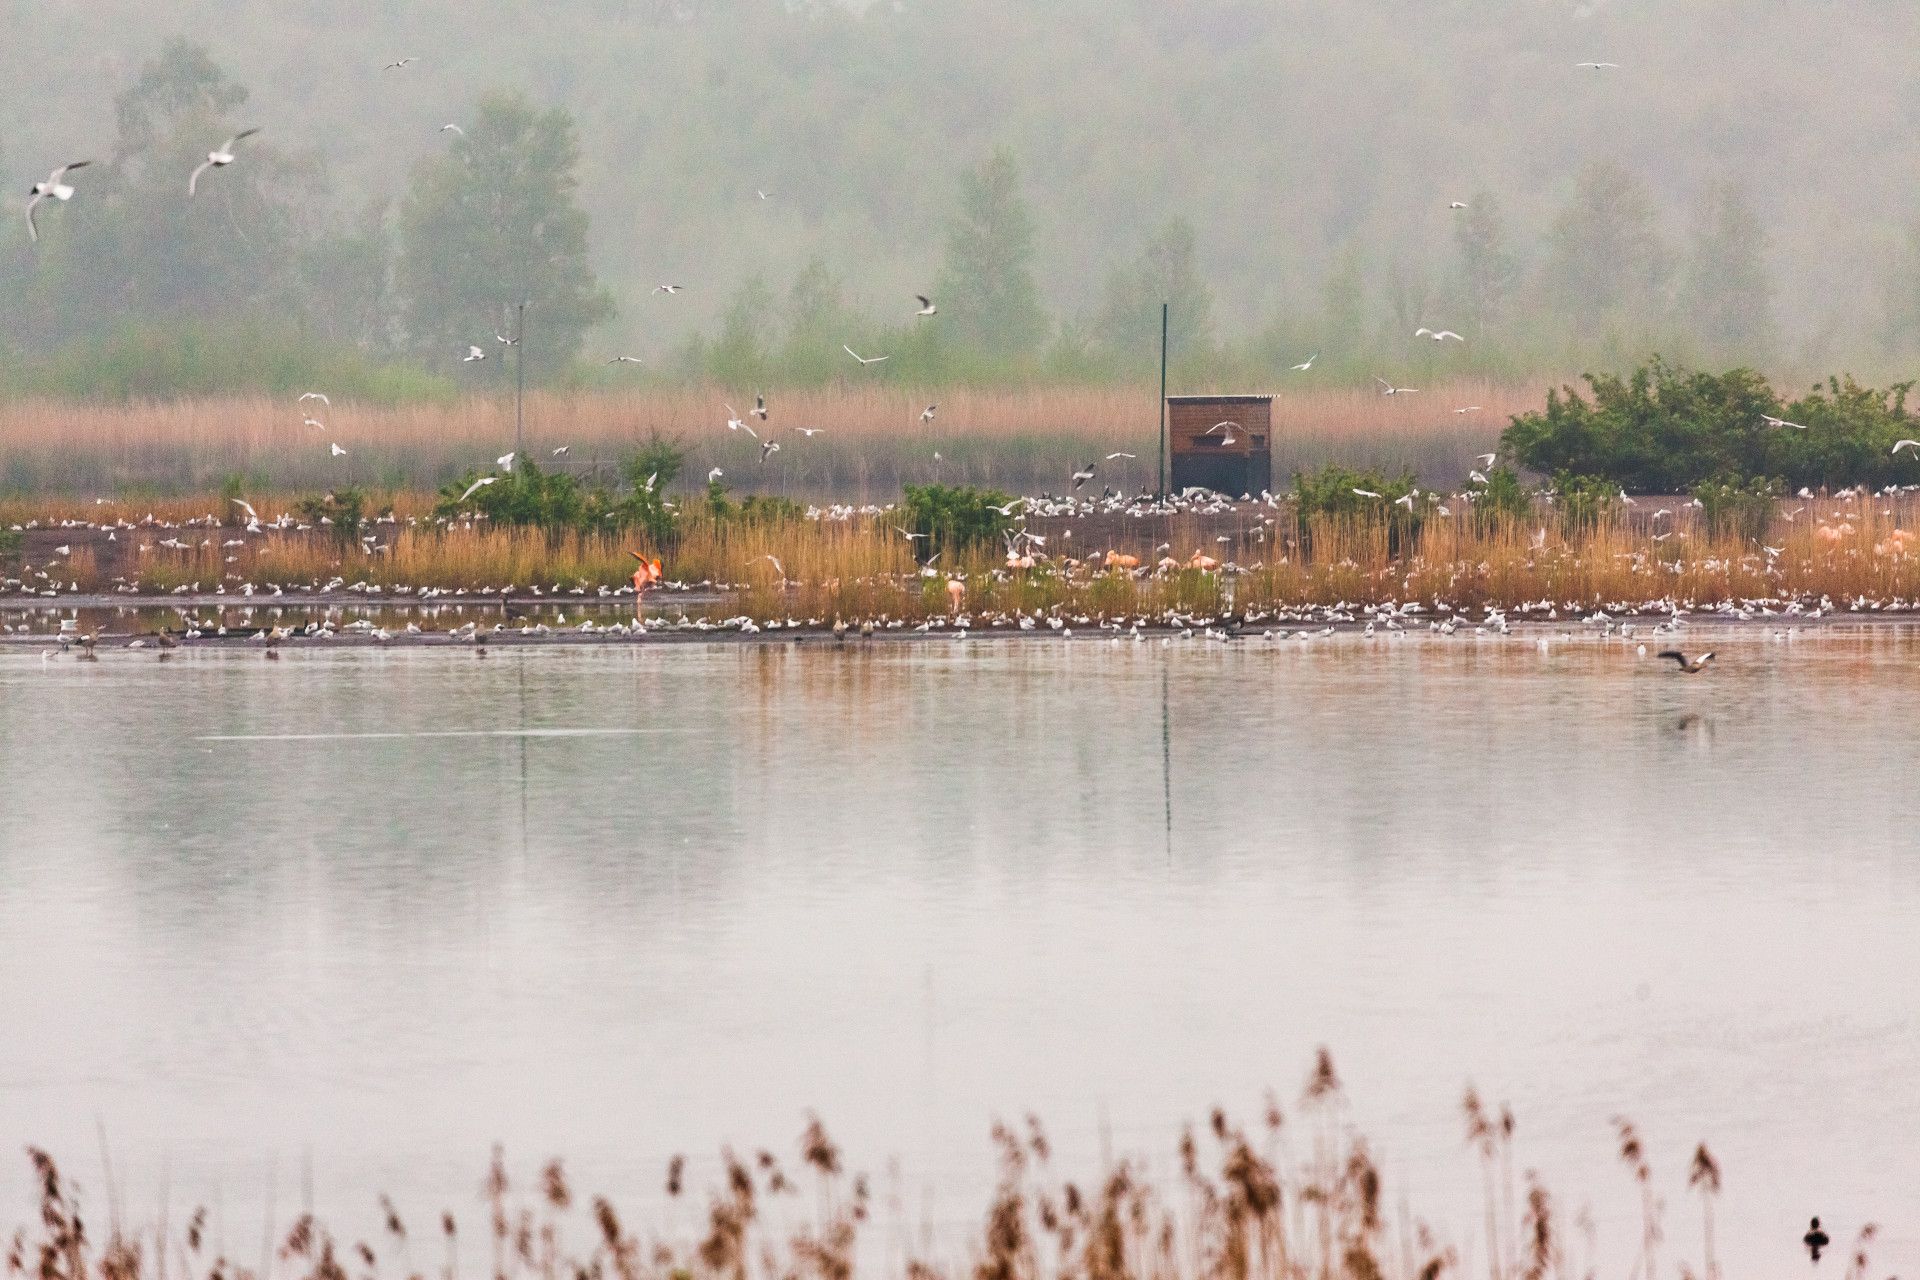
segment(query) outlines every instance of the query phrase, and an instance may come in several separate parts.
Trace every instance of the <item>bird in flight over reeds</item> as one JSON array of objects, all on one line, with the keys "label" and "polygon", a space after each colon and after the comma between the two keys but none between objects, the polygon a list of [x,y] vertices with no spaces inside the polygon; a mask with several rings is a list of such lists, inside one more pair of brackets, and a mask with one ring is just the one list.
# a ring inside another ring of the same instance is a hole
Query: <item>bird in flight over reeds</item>
[{"label": "bird in flight over reeds", "polygon": [[1383,389],[1381,394],[1389,396],[1400,394],[1416,393],[1420,389],[1408,387],[1399,387],[1375,375],[1374,380],[1380,383]]},{"label": "bird in flight over reeds", "polygon": [[1365,498],[1377,500],[1383,497],[1381,493],[1356,487],[1350,491],[1355,495]]},{"label": "bird in flight over reeds", "polygon": [[1468,413],[1481,411],[1482,407],[1476,405],[1456,408],[1454,411],[1457,415],[1462,415]]},{"label": "bird in flight over reeds", "polygon": [[496,459],[496,464],[501,467],[503,471],[511,473],[517,454],[514,452],[510,452]]},{"label": "bird in flight over reeds", "polygon": [[1136,459],[1136,455],[1126,452],[1121,452],[1117,451],[1106,455],[1105,460],[1109,461],[1121,458],[1132,460]]},{"label": "bird in flight over reeds", "polygon": [[810,438],[815,435],[820,433],[825,429],[814,427],[805,427],[797,426],[791,429],[799,434]]},{"label": "bird in flight over reeds", "polygon": [[922,424],[929,423],[933,421],[938,408],[937,402],[928,405],[926,409],[922,412],[919,419]]},{"label": "bird in flight over reeds", "polygon": [[330,443],[330,456],[335,457],[339,457],[346,456],[347,451],[336,443]]},{"label": "bird in flight over reeds", "polygon": [[190,199],[197,193],[198,178],[209,169],[226,167],[234,163],[237,158],[234,149],[239,142],[259,132],[259,127],[243,130],[229,138],[217,149],[208,153],[206,159],[191,172],[189,183]]},{"label": "bird in flight over reeds", "polygon": [[618,355],[609,359],[606,363],[610,365],[615,364],[640,364],[644,362],[641,358],[628,355]]},{"label": "bird in flight over reeds", "polygon": [[1434,342],[1441,342],[1449,340],[1464,342],[1464,338],[1456,332],[1446,329],[1435,331],[1423,326],[1417,330],[1414,336],[1431,338]]},{"label": "bird in flight over reeds", "polygon": [[330,407],[330,400],[324,393],[314,392],[305,392],[299,398],[300,401],[313,400],[317,400]]},{"label": "bird in flight over reeds", "polygon": [[760,461],[764,464],[771,453],[779,451],[781,447],[777,441],[769,439],[761,443]]},{"label": "bird in flight over reeds", "polygon": [[1769,427],[1786,427],[1801,430],[1808,430],[1807,426],[1793,422],[1780,417],[1762,414],[1762,419]]},{"label": "bird in flight over reeds", "polygon": [[739,431],[743,430],[752,437],[758,440],[757,434],[737,413],[730,404],[725,405],[729,416],[726,424],[729,430]]},{"label": "bird in flight over reeds", "polygon": [[1903,449],[1910,448],[1920,450],[1920,440],[1907,439],[1903,439],[1896,442],[1892,448],[1891,453],[1897,456]]},{"label": "bird in flight over reeds", "polygon": [[462,358],[462,362],[484,361],[487,357],[486,352],[479,346],[470,344],[468,348],[468,354]]},{"label": "bird in flight over reeds", "polygon": [[1077,490],[1095,478],[1096,463],[1090,462],[1072,473],[1072,487]]},{"label": "bird in flight over reeds", "polygon": [[1291,367],[1293,371],[1310,371],[1315,360],[1317,360],[1319,353],[1316,352],[1306,360]]},{"label": "bird in flight over reeds", "polygon": [[675,284],[661,284],[656,286],[652,292],[656,294],[664,293],[670,295],[676,294],[682,290],[683,286]]},{"label": "bird in flight over reeds", "polygon": [[1481,462],[1483,466],[1491,467],[1497,456],[1497,453],[1487,453],[1489,454],[1477,455],[1477,460]]},{"label": "bird in flight over reeds", "polygon": [[478,479],[471,484],[460,497],[459,501],[464,502],[480,489],[497,482],[498,476],[486,476]]},{"label": "bird in flight over reeds", "polygon": [[29,229],[30,241],[37,242],[37,227],[34,214],[35,207],[44,199],[51,198],[63,203],[70,200],[75,193],[75,188],[63,182],[63,177],[73,170],[88,166],[93,161],[84,160],[76,162],[71,162],[54,170],[45,181],[34,184],[30,191],[31,198],[26,207],[26,217]]},{"label": "bird in flight over reeds", "polygon": [[[710,484],[721,477],[724,473],[720,467],[716,466],[707,473],[707,479]],[[651,489],[651,483],[648,488]]]},{"label": "bird in flight over reeds", "polygon": [[914,295],[920,304],[920,308],[915,314],[920,317],[930,317],[937,314],[938,307],[926,295]]},{"label": "bird in flight over reeds", "polygon": [[900,526],[894,526],[895,531],[911,542],[916,540],[928,538],[928,534],[924,533],[912,532]]},{"label": "bird in flight over reeds", "polygon": [[764,395],[756,395],[756,405],[750,412],[751,416],[757,417],[764,423],[768,418],[768,412]]},{"label": "bird in flight over reeds", "polygon": [[570,449],[570,445],[562,445],[552,450],[551,456],[557,458],[566,455]]},{"label": "bird in flight over reeds", "polygon": [[1660,658],[1674,660],[1682,672],[1688,674],[1696,674],[1702,671],[1716,656],[1711,650],[1691,659],[1679,650],[1663,650],[1656,656]]},{"label": "bird in flight over reeds", "polygon": [[849,346],[843,343],[843,349],[854,359],[863,366],[879,363],[888,360],[891,356],[869,357],[862,357]]}]

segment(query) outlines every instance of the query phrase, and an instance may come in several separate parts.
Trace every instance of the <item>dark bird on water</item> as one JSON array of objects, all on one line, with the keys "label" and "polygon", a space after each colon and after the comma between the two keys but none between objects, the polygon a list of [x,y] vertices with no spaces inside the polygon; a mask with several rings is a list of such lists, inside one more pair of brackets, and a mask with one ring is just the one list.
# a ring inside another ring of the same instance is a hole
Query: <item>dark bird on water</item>
[{"label": "dark bird on water", "polygon": [[1818,1263],[1823,1249],[1831,1243],[1828,1235],[1822,1230],[1819,1217],[1813,1217],[1809,1229],[1803,1237],[1803,1242],[1808,1248],[1812,1261]]},{"label": "dark bird on water", "polygon": [[1671,659],[1675,661],[1683,673],[1696,674],[1703,670],[1714,658],[1715,654],[1710,651],[1690,659],[1679,650],[1667,650],[1659,652],[1658,657]]}]

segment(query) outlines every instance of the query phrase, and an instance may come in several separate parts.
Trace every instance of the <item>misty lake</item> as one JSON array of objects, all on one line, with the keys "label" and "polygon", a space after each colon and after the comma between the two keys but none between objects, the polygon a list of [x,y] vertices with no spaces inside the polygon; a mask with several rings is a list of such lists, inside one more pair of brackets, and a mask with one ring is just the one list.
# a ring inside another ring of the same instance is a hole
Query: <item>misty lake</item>
[{"label": "misty lake", "polygon": [[890,1168],[915,1226],[975,1226],[993,1175],[990,1121],[1040,1113],[1067,1165],[1135,1153],[1170,1175],[1180,1127],[1218,1103],[1251,1119],[1270,1086],[1291,1106],[1319,1045],[1328,1046],[1392,1187],[1457,1241],[1476,1230],[1480,1181],[1458,1110],[1468,1082],[1518,1116],[1518,1155],[1568,1207],[1592,1204],[1607,1258],[1624,1259],[1639,1226],[1609,1118],[1638,1122],[1665,1202],[1668,1258],[1697,1257],[1698,1203],[1685,1190],[1685,1161],[1704,1139],[1725,1171],[1721,1246],[1729,1273],[1776,1274],[1804,1264],[1797,1236],[1816,1212],[1843,1238],[1868,1218],[1884,1224],[1877,1269],[1920,1264],[1920,888],[1913,779],[1920,774],[1920,631],[1863,625],[1775,640],[1764,630],[1716,633],[1717,667],[1688,678],[1616,639],[1325,640],[1276,644],[1028,642],[472,651],[197,651],[44,662],[34,649],[0,650],[0,1197],[26,1208],[25,1142],[48,1146],[93,1187],[104,1133],[125,1200],[216,1203],[227,1236],[256,1243],[268,1202],[365,1215],[381,1190],[418,1213],[469,1208],[494,1141],[522,1168],[550,1154],[644,1222],[670,1155],[688,1151],[698,1186],[721,1146],[789,1148],[813,1108],[864,1169]]}]

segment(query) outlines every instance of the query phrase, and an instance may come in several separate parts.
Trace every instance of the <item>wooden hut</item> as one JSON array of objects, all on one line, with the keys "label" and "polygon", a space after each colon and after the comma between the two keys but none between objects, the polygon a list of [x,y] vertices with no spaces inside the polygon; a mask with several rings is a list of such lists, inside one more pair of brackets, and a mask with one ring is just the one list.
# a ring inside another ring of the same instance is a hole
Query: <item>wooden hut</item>
[{"label": "wooden hut", "polygon": [[1176,492],[1197,486],[1232,496],[1254,495],[1271,488],[1271,395],[1266,395],[1168,396],[1167,405],[1172,489]]}]

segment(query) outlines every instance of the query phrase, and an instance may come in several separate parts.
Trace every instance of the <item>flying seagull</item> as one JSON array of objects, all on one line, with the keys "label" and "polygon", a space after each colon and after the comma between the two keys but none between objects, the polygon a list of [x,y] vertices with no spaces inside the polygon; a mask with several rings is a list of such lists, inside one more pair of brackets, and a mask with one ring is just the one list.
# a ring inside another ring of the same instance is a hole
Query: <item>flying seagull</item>
[{"label": "flying seagull", "polygon": [[1911,448],[1920,449],[1920,440],[1905,439],[1896,442],[1891,450],[1892,454],[1896,455],[1906,448]]},{"label": "flying seagull", "polygon": [[919,420],[923,423],[929,423],[934,420],[938,406],[936,402],[928,406],[922,413]]},{"label": "flying seagull", "polygon": [[345,456],[347,451],[336,443],[330,443],[330,456],[337,457]]},{"label": "flying seagull", "polygon": [[1428,337],[1437,343],[1450,339],[1463,342],[1464,338],[1456,332],[1449,330],[1434,331],[1425,327],[1418,328],[1414,336],[1419,337]]},{"label": "flying seagull", "polygon": [[400,58],[385,65],[383,69],[389,70],[396,69],[404,69],[419,59],[414,56],[410,56]]},{"label": "flying seagull", "polygon": [[1688,674],[1696,674],[1703,670],[1714,658],[1715,654],[1711,650],[1691,659],[1679,650],[1663,650],[1656,656],[1660,658],[1674,660],[1682,672]]},{"label": "flying seagull", "polygon": [[444,132],[451,131],[463,137],[465,137],[465,130],[455,123],[450,122],[442,126],[439,131]]},{"label": "flying seagull", "polygon": [[496,464],[505,471],[510,473],[516,458],[516,453],[510,452],[496,459]]},{"label": "flying seagull", "polygon": [[764,464],[771,453],[779,451],[781,447],[777,441],[770,439],[761,443],[761,454],[760,461]]},{"label": "flying seagull", "polygon": [[795,427],[791,428],[798,433],[810,438],[814,435],[821,433],[824,429],[815,427]]},{"label": "flying seagull", "polygon": [[639,364],[643,363],[641,358],[628,355],[618,355],[609,359],[606,363],[610,365],[615,364]]},{"label": "flying seagull", "polygon": [[758,440],[757,433],[741,419],[731,405],[725,405],[729,416],[726,425],[731,430],[744,430],[752,437]]},{"label": "flying seagull", "polygon": [[1467,203],[1459,201],[1452,201],[1448,207],[1452,210],[1465,210],[1470,207]]},{"label": "flying seagull", "polygon": [[764,190],[756,189],[756,195],[760,200],[765,201],[770,199],[770,193]]},{"label": "flying seagull", "polygon": [[874,364],[890,359],[890,356],[872,357],[863,357],[843,343],[843,349],[853,358],[863,366]]},{"label": "flying seagull", "polygon": [[1125,452],[1114,452],[1107,455],[1105,460],[1110,461],[1114,459],[1121,458],[1132,460],[1136,459],[1136,455]]},{"label": "flying seagull", "polygon": [[1490,467],[1497,457],[1497,452],[1491,452],[1487,454],[1477,456],[1483,465]]},{"label": "flying seagull", "polygon": [[937,314],[937,307],[926,295],[914,295],[922,307],[915,314],[921,317],[930,317]]},{"label": "flying seagull", "polygon": [[498,476],[486,476],[478,479],[462,494],[459,501],[464,502],[480,489],[486,486],[497,482]]},{"label": "flying seagull", "polygon": [[656,286],[652,292],[655,294],[664,293],[671,295],[676,294],[682,290],[683,286],[675,284],[661,284]]},{"label": "flying seagull", "polygon": [[468,354],[462,358],[462,362],[484,361],[487,357],[486,352],[479,346],[470,344],[468,348]]},{"label": "flying seagull", "polygon": [[326,425],[321,421],[311,416],[303,416],[302,422],[304,426],[316,428],[322,428]]},{"label": "flying seagull", "polygon": [[230,501],[245,511],[251,521],[258,522],[259,518],[257,513],[253,507],[243,499],[235,498]]},{"label": "flying seagull", "polygon": [[1762,418],[1769,427],[1787,427],[1799,430],[1808,430],[1805,425],[1792,422],[1780,417],[1762,414]]},{"label": "flying seagull", "polygon": [[1241,424],[1233,421],[1223,421],[1212,425],[1203,435],[1211,435],[1220,432],[1224,432],[1223,446],[1230,446],[1234,444],[1236,439],[1232,433],[1234,429],[1239,428]]},{"label": "flying seagull", "polygon": [[551,456],[557,458],[565,455],[569,452],[570,446],[566,445],[562,445],[552,450]]},{"label": "flying seagull", "polygon": [[310,399],[317,400],[330,407],[330,400],[326,394],[317,392],[305,392],[298,399],[303,402]]},{"label": "flying seagull", "polygon": [[496,341],[505,346],[511,347],[517,345],[518,339],[509,337],[496,330]]},{"label": "flying seagull", "polygon": [[768,420],[768,412],[764,395],[756,394],[756,406],[750,412],[751,416],[757,417],[763,422]]},{"label": "flying seagull", "polygon": [[1319,357],[1317,352],[1304,361],[1291,367],[1293,371],[1309,371],[1315,361]]},{"label": "flying seagull", "polygon": [[207,154],[207,159],[194,169],[190,176],[189,187],[190,198],[196,194],[198,178],[209,169],[225,167],[234,163],[237,158],[234,149],[239,142],[259,132],[259,127],[245,129],[229,138],[217,149]]},{"label": "flying seagull", "polygon": [[1611,69],[1618,69],[1620,65],[1612,62],[1590,61],[1575,64],[1577,69],[1590,69],[1594,70]]},{"label": "flying seagull", "polygon": [[1071,477],[1074,489],[1079,489],[1095,477],[1095,463],[1090,462],[1073,472]]},{"label": "flying seagull", "polygon": [[724,474],[720,467],[716,466],[707,473],[707,479],[710,484],[718,479]]},{"label": "flying seagull", "polygon": [[1454,411],[1457,415],[1481,411],[1482,406],[1476,406],[1457,407]]},{"label": "flying seagull", "polygon": [[1382,394],[1390,396],[1400,394],[1417,393],[1417,388],[1398,387],[1376,375],[1373,380],[1382,384],[1383,389]]},{"label": "flying seagull", "polygon": [[30,240],[37,243],[37,228],[34,216],[34,208],[43,198],[51,197],[61,202],[70,201],[76,190],[70,185],[63,183],[62,179],[68,172],[91,164],[90,159],[66,164],[53,171],[45,182],[34,183],[30,191],[31,198],[26,207],[26,217],[29,228]]},{"label": "flying seagull", "polygon": [[910,541],[927,538],[929,535],[923,533],[911,532],[899,526],[894,526],[894,530]]},{"label": "flying seagull", "polygon": [[1370,499],[1380,499],[1383,495],[1380,493],[1356,487],[1351,490],[1354,495]]}]

